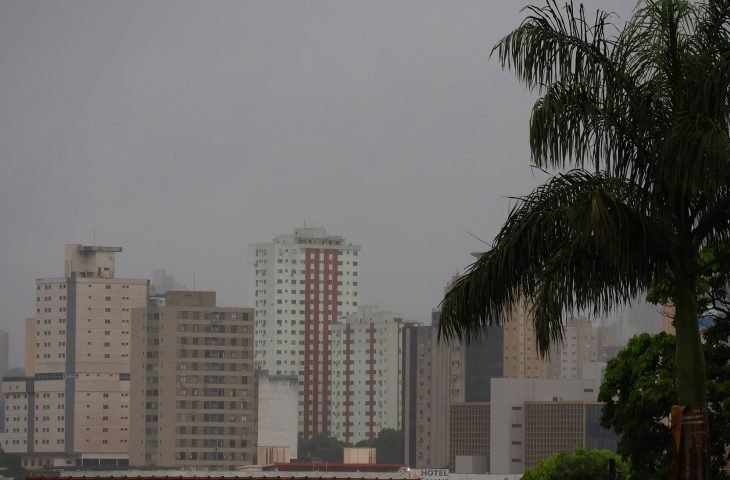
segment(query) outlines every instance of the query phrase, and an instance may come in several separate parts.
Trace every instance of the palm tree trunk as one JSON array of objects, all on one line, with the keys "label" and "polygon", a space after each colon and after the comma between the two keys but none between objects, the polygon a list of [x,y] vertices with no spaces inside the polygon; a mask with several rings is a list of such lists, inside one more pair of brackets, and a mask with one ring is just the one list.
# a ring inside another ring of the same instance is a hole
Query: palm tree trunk
[{"label": "palm tree trunk", "polygon": [[675,298],[676,359],[677,371],[677,389],[679,405],[672,409],[672,430],[675,437],[676,458],[671,477],[680,480],[710,480],[709,437],[709,425],[706,407],[706,372],[698,321],[698,307],[693,285],[679,285]]}]

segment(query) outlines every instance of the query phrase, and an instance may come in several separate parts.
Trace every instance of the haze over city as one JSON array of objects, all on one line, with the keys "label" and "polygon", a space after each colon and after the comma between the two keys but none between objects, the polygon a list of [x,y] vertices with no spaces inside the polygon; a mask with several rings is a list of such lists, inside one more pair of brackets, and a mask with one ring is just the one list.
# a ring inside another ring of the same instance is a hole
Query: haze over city
[{"label": "haze over city", "polygon": [[[0,327],[11,334],[11,366],[23,364],[24,319],[34,313],[34,278],[63,275],[62,250],[66,242],[123,246],[116,264],[119,277],[150,278],[154,269],[164,269],[188,287],[217,291],[220,305],[252,305],[247,296],[246,248],[249,243],[264,242],[305,224],[325,226],[329,232],[361,246],[362,303],[378,304],[426,323],[449,278],[473,261],[470,252],[483,250],[507,215],[512,196],[527,193],[545,177],[529,167],[527,124],[533,97],[489,55],[493,45],[521,20],[520,1],[402,2],[171,2],[16,1],[0,3],[0,226]],[[602,6],[627,19],[635,0],[586,2],[588,12]]]}]

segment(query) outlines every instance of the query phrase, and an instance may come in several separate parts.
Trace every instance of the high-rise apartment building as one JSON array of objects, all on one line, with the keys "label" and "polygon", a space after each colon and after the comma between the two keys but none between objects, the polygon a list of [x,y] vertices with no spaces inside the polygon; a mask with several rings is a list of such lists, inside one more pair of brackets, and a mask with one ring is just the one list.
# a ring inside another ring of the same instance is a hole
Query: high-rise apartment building
[{"label": "high-rise apartment building", "polygon": [[173,467],[195,470],[233,470],[237,467],[253,463],[256,446],[256,393],[253,358],[254,309],[239,307],[217,307],[215,292],[185,291],[167,291],[160,304],[132,310],[132,349],[131,386],[130,465],[141,466]]},{"label": "high-rise apartment building", "polygon": [[115,278],[115,254],[122,251],[119,247],[73,245],[66,245],[64,276],[36,279],[36,315],[26,320],[26,377],[6,379],[2,387],[6,399],[5,432],[2,436],[2,447],[7,452],[21,454],[23,465],[30,468],[51,465],[61,466],[126,465],[128,460],[130,353],[130,316],[132,308],[144,306],[147,300],[148,279]]},{"label": "high-rise apartment building", "polygon": [[268,371],[270,375],[297,375],[300,383],[299,412],[299,429],[306,438],[322,432],[329,432],[331,385],[329,341],[329,326],[337,323],[339,317],[356,313],[359,301],[359,246],[347,243],[342,236],[328,235],[323,227],[295,229],[292,234],[276,236],[271,243],[251,244],[248,251],[249,299],[255,302],[256,319],[255,336],[255,359],[258,366]]},{"label": "high-rise apartment building", "polygon": [[548,378],[578,379],[583,378],[582,374],[584,365],[592,363],[605,361],[604,354],[605,348],[616,344],[616,328],[597,325],[587,318],[579,317],[570,317],[564,327],[564,341],[560,344],[555,344],[551,350],[548,366]]},{"label": "high-rise apartment building", "polygon": [[503,377],[503,331],[501,326],[487,328],[479,339],[468,345],[438,343],[437,332],[440,312],[433,311],[431,326],[407,325],[403,334],[404,396],[403,419],[406,462],[410,467],[429,468],[441,467],[449,463],[449,432],[451,404],[467,402],[489,402],[491,395],[490,379]]},{"label": "high-rise apartment building", "polygon": [[536,333],[527,306],[517,305],[504,313],[504,347],[503,351],[504,357],[504,378],[545,378],[547,374],[547,361],[539,354],[536,344]]},{"label": "high-rise apartment building", "polygon": [[402,352],[402,338],[403,318],[376,306],[360,306],[357,312],[341,318],[337,324],[330,325],[329,341],[330,359],[330,404],[330,434],[345,441],[346,445],[353,445],[362,440],[375,438],[380,430],[387,428],[399,430],[401,426]]}]

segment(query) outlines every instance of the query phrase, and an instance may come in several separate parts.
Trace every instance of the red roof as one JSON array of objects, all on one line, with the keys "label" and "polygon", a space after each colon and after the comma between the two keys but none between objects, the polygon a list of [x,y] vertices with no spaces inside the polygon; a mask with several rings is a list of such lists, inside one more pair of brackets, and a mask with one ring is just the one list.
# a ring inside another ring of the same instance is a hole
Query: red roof
[{"label": "red roof", "polygon": [[283,472],[290,471],[317,471],[340,472],[381,472],[385,473],[396,472],[404,470],[408,467],[404,464],[348,464],[316,461],[314,462],[306,462],[278,463],[274,463],[275,470]]},{"label": "red roof", "polygon": [[237,478],[244,480],[345,480],[374,480],[373,477],[341,476],[336,477],[298,476],[261,476],[263,477],[242,475],[238,477],[230,475],[228,476],[218,476],[214,475],[202,476],[179,476],[175,475],[147,476],[112,476],[102,475],[96,476],[92,475],[80,476],[65,476],[61,477],[57,474],[51,473],[46,474],[31,474],[26,477],[26,480],[57,480],[60,478],[63,480],[162,480],[230,480]]}]

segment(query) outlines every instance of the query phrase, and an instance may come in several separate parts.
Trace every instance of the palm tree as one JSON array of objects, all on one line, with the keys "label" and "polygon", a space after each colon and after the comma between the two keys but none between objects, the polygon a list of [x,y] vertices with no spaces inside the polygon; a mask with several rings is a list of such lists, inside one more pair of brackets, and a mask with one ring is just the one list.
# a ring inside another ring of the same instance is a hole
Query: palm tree
[{"label": "palm tree", "polygon": [[[552,0],[543,7],[527,7],[525,20],[493,48],[504,68],[511,68],[526,86],[541,93],[531,114],[529,139],[533,164],[553,173],[546,183],[517,201],[491,246],[450,289],[443,300],[439,336],[447,340],[471,341],[490,325],[499,324],[505,310],[523,302],[529,303],[540,352],[546,354],[551,343],[563,340],[562,315],[576,309],[606,314],[659,284],[666,286],[675,309],[677,392],[684,416],[679,478],[704,479],[708,474],[705,368],[696,318],[703,302],[699,279],[711,273],[730,253],[722,250],[708,260],[699,253],[715,245],[726,245],[730,235],[730,0],[707,0],[702,4],[679,0],[644,0],[621,30],[613,26],[614,15],[599,11],[589,20],[583,8],[570,3],[561,8]],[[698,415],[700,423],[686,420]]]}]

